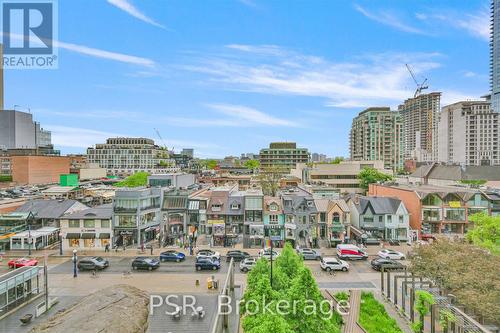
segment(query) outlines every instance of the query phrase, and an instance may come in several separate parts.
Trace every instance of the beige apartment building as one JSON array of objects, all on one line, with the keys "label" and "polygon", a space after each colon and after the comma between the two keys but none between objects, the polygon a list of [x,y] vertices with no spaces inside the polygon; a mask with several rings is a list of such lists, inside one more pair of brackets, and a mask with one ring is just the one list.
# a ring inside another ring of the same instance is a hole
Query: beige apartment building
[{"label": "beige apartment building", "polygon": [[438,138],[438,161],[448,163],[462,164],[470,166],[489,165],[500,165],[499,120],[500,114],[491,110],[490,101],[482,101],[462,101],[443,107],[440,116],[438,130],[439,133]]},{"label": "beige apartment building", "polygon": [[338,164],[316,164],[309,166],[303,163],[297,165],[296,169],[292,169],[291,174],[302,179],[303,183],[308,184],[322,184],[337,189],[342,193],[364,193],[364,190],[360,187],[359,176],[360,171],[364,168],[374,168],[381,172],[392,175],[392,170],[386,169],[385,170],[383,161],[343,161]]}]

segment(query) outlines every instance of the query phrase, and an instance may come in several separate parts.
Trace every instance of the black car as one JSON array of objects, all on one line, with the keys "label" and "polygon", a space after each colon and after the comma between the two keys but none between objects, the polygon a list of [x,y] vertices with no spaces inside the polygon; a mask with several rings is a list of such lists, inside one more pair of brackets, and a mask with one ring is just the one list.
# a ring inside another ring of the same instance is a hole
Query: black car
[{"label": "black car", "polygon": [[160,262],[158,259],[146,257],[138,257],[133,260],[132,264],[132,268],[136,270],[139,269],[144,269],[151,270],[159,268],[160,264]]},{"label": "black car", "polygon": [[399,262],[391,259],[378,258],[371,261],[371,265],[374,270],[380,271],[383,267],[385,271],[386,270],[402,270],[406,267],[405,266]]},{"label": "black car", "polygon": [[108,260],[101,257],[86,257],[78,261],[77,266],[79,270],[100,270],[104,269],[109,266],[109,262]]},{"label": "black car", "polygon": [[200,271],[201,270],[208,270],[206,269],[212,270],[216,270],[220,269],[220,261],[215,259],[205,258],[197,258],[195,265],[196,270]]},{"label": "black car", "polygon": [[231,258],[234,258],[234,261],[242,261],[242,260],[247,258],[251,256],[250,255],[249,253],[237,250],[231,250],[233,251],[228,251],[226,257],[227,255],[227,262],[230,262]]}]

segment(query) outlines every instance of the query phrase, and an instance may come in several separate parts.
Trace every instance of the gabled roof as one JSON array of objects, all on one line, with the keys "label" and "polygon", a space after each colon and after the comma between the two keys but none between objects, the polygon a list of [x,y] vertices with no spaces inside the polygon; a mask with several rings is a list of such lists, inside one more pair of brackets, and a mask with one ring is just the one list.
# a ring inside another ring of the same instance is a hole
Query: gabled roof
[{"label": "gabled roof", "polygon": [[22,206],[17,209],[16,212],[32,212],[36,218],[41,219],[57,219],[65,214],[70,212],[70,210],[75,211],[90,208],[75,200],[48,200],[38,199],[36,200],[32,200],[27,202]]},{"label": "gabled roof", "polygon": [[356,206],[361,214],[364,214],[370,207],[375,215],[396,214],[398,209],[401,204],[401,200],[395,198],[385,197],[359,197],[359,204]]},{"label": "gabled roof", "polygon": [[347,205],[346,201],[342,199],[337,199],[339,200],[330,200],[328,210],[332,210],[335,205],[339,207],[344,213],[350,212],[349,206]]},{"label": "gabled roof", "polygon": [[470,166],[462,167],[458,165],[449,165],[429,164],[418,167],[414,173],[409,177],[436,179],[457,181],[466,180],[489,180],[491,181],[500,180],[500,166]]}]

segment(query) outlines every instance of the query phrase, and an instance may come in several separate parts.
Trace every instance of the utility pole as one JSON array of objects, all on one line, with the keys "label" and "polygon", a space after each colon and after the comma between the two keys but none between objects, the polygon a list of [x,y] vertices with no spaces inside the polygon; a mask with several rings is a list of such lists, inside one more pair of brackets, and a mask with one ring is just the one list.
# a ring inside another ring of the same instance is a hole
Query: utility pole
[{"label": "utility pole", "polygon": [[49,298],[48,279],[48,270],[47,263],[47,259],[45,256],[44,261],[44,277],[45,295],[45,311],[48,312],[49,308]]}]

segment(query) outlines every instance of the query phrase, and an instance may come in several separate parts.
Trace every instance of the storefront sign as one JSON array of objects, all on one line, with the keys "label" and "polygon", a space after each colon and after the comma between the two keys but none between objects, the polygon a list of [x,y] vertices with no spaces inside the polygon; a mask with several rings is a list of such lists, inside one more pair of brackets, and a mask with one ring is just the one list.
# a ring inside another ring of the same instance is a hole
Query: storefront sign
[{"label": "storefront sign", "polygon": [[449,204],[450,207],[453,208],[460,208],[461,206],[461,205],[460,201],[450,201]]},{"label": "storefront sign", "polygon": [[123,231],[118,231],[118,234],[122,236],[131,236],[133,235],[133,231],[125,231],[121,230]]},{"label": "storefront sign", "polygon": [[219,224],[225,224],[224,220],[218,219],[214,220],[208,220],[208,222],[206,223],[214,225]]},{"label": "storefront sign", "polygon": [[285,223],[285,228],[294,230],[296,229],[296,225],[294,224]]}]

